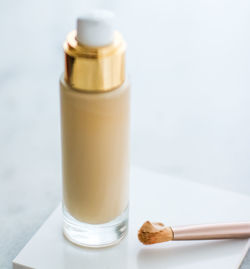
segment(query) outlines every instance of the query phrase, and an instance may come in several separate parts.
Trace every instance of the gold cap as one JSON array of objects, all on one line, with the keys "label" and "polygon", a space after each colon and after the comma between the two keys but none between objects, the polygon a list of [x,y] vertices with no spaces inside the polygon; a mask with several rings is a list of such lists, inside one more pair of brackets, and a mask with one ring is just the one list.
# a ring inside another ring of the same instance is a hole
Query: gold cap
[{"label": "gold cap", "polygon": [[125,81],[125,53],[126,45],[121,35],[116,31],[114,35],[114,41],[109,45],[101,47],[91,47],[80,44],[76,38],[76,31],[74,31],[69,34],[65,43],[64,42],[65,62],[65,70],[64,77],[67,83],[72,87],[78,90],[87,91],[95,91],[100,92],[112,90],[120,86]]}]

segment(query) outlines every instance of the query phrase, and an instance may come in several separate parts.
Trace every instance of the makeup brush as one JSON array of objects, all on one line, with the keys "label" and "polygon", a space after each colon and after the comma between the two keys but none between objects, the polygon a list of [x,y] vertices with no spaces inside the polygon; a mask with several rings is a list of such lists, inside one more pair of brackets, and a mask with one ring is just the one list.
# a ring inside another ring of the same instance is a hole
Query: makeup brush
[{"label": "makeup brush", "polygon": [[211,224],[199,225],[195,225],[175,227],[167,227],[161,223],[152,223],[148,221],[143,224],[138,233],[138,237],[141,242],[146,245],[165,242],[175,240],[200,240],[223,239],[246,238],[250,238],[250,222],[232,223]]}]

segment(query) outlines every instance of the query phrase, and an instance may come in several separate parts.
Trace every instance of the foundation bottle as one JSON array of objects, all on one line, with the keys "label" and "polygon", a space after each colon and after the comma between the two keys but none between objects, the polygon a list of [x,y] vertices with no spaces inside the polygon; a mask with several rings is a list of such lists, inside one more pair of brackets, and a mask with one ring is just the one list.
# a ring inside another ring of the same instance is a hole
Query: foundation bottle
[{"label": "foundation bottle", "polygon": [[60,81],[61,115],[62,150],[63,198],[64,232],[66,237],[75,244],[91,247],[101,247],[115,244],[123,238],[127,231],[128,211],[129,163],[129,111],[130,101],[129,84],[125,72],[125,44],[121,34],[114,30],[114,14],[108,11],[93,11],[77,19],[77,30],[69,34],[64,45],[65,61],[65,69]]}]

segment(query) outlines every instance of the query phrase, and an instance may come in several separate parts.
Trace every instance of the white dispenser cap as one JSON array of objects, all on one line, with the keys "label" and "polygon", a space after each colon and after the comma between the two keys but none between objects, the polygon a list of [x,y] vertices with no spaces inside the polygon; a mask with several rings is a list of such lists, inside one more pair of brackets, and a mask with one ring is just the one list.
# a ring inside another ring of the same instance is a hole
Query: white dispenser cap
[{"label": "white dispenser cap", "polygon": [[113,42],[114,34],[114,15],[111,11],[103,10],[96,10],[86,13],[77,19],[77,38],[78,42],[84,45],[88,46],[99,47],[108,45]]}]

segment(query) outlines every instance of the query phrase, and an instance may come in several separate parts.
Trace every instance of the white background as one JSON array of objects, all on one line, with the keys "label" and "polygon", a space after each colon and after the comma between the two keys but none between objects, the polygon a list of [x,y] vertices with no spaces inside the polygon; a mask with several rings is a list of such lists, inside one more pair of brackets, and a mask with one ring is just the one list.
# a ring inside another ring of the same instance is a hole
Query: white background
[{"label": "white background", "polygon": [[138,0],[116,1],[33,1],[29,0],[19,1],[0,1],[0,177],[0,268],[10,268],[10,262],[46,217],[60,200],[60,135],[58,81],[63,68],[63,59],[62,44],[67,33],[75,27],[75,18],[88,8],[108,8],[116,11],[118,26],[128,42],[128,70],[132,83],[132,104],[131,157],[134,164],[164,172],[170,175],[179,176],[233,190],[250,194],[250,94],[249,90],[250,82],[250,2],[246,0],[168,1],[159,0],[149,1]]}]

